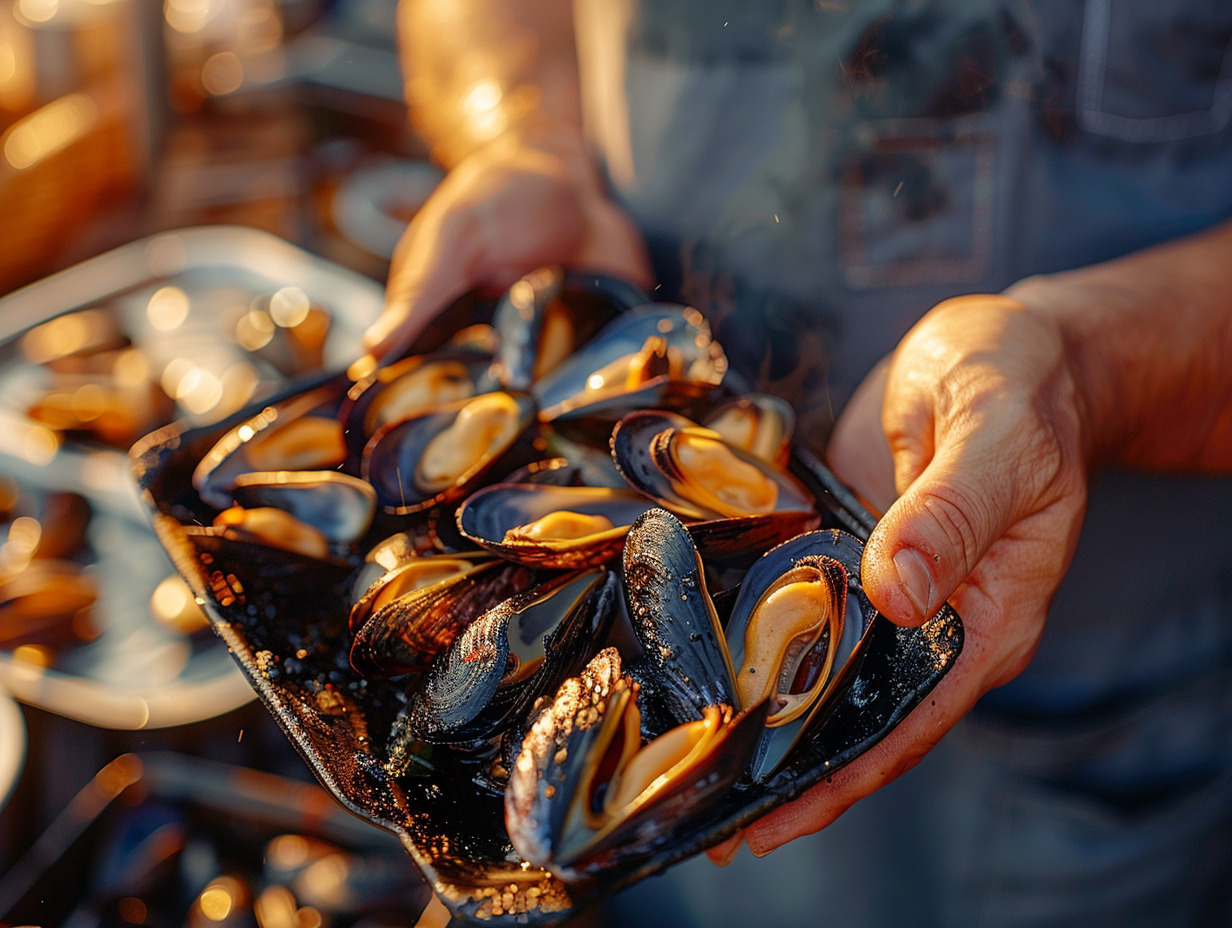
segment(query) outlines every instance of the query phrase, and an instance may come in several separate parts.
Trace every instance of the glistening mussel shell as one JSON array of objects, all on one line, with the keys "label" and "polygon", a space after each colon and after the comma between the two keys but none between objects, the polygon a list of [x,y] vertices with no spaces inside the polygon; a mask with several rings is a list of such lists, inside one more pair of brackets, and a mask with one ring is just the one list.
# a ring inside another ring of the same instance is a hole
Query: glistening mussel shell
[{"label": "glistening mussel shell", "polygon": [[662,410],[638,410],[625,415],[612,430],[611,455],[617,468],[629,485],[689,522],[696,543],[707,558],[746,566],[755,556],[790,537],[818,526],[820,515],[813,494],[787,470],[725,441],[720,435],[676,413]]},{"label": "glistening mussel shell", "polygon": [[602,564],[620,553],[629,526],[655,503],[635,491],[583,486],[558,486],[530,483],[493,484],[470,495],[458,510],[458,522],[461,533],[470,540],[512,561],[529,565],[563,569]]},{"label": "glistening mussel shell", "polygon": [[613,277],[566,271],[556,265],[531,272],[511,286],[498,303],[493,313],[493,326],[499,334],[499,347],[493,366],[496,377],[505,389],[526,390],[553,370],[593,337],[596,330],[624,311],[649,303],[649,297],[639,289]]},{"label": "glistening mussel shell", "polygon": [[424,739],[456,744],[480,744],[523,719],[531,704],[541,695],[553,692],[566,677],[579,673],[586,662],[589,643],[605,637],[619,595],[616,575],[606,570],[594,569],[556,575],[538,586],[498,604],[474,620],[435,661],[424,683],[413,692],[407,711],[410,732]]},{"label": "glistening mussel shell", "polygon": [[332,544],[349,545],[359,540],[371,526],[376,509],[376,495],[369,483],[336,471],[276,471],[272,472],[247,472],[236,476],[233,495],[237,503],[245,508],[272,507],[284,510],[303,522],[316,528]]},{"label": "glistening mussel shell", "polygon": [[391,423],[416,416],[429,409],[472,397],[491,385],[486,373],[492,362],[492,352],[463,346],[448,346],[430,355],[416,355],[377,369],[351,387],[339,411],[339,417],[346,427],[347,442],[353,456],[358,459],[366,442],[378,431]]},{"label": "glistening mussel shell", "polygon": [[[361,674],[375,677],[424,670],[472,620],[494,605],[532,586],[536,578],[532,570],[487,556],[476,559],[441,557],[400,565],[376,583],[358,601],[350,614],[355,633],[350,650],[351,665]],[[448,560],[447,574],[435,582],[403,592],[402,584],[409,573],[421,566],[441,567],[440,559]]]},{"label": "glistening mussel shell", "polygon": [[515,847],[528,861],[550,869],[567,880],[578,880],[653,854],[656,847],[674,835],[697,825],[739,780],[763,723],[765,704],[734,717],[730,704],[708,705],[695,720],[687,720],[643,745],[636,683],[622,673],[619,653],[612,647],[597,654],[580,676],[564,681],[553,701],[534,718],[513,767],[505,797],[505,824]]},{"label": "glistening mussel shell", "polygon": [[501,461],[534,421],[535,405],[527,394],[496,392],[461,400],[385,426],[374,434],[364,449],[361,475],[372,484],[384,511],[394,514],[409,514],[457,500],[466,495],[491,468]]},{"label": "glistening mussel shell", "polygon": [[703,567],[697,550],[681,521],[663,509],[652,509],[637,520],[626,541],[623,566],[630,621],[656,677],[664,686],[671,705],[670,712],[676,718],[697,718],[707,705],[726,704],[738,708],[730,658],[723,643],[723,630],[705,583]]},{"label": "glistening mussel shell", "polygon": [[192,474],[192,483],[203,501],[220,510],[231,506],[236,478],[240,473],[314,469],[334,469],[346,460],[346,448],[342,425],[333,414],[339,393],[337,385],[330,384],[263,408],[223,434],[197,463]]},{"label": "glistening mussel shell", "polygon": [[792,692],[810,694],[794,698],[795,707],[780,720],[771,719],[750,767],[750,776],[757,781],[772,775],[799,742],[826,714],[852,680],[876,612],[858,583],[863,546],[855,537],[835,529],[802,534],[763,554],[746,573],[726,626],[725,638],[732,665],[736,670],[737,690],[745,690],[740,680],[754,664],[748,657],[750,628],[762,642],[771,632],[764,624],[758,627],[757,616],[774,594],[784,592],[786,584],[817,586],[818,618],[826,622],[818,651],[822,656],[810,667],[806,661],[792,675]]},{"label": "glistening mussel shell", "polygon": [[653,304],[628,311],[596,334],[594,338],[530,389],[540,405],[539,420],[561,424],[568,419],[615,421],[628,410],[667,404],[685,404],[710,394],[722,381],[727,371],[727,359],[700,313],[691,308],[666,304]]}]

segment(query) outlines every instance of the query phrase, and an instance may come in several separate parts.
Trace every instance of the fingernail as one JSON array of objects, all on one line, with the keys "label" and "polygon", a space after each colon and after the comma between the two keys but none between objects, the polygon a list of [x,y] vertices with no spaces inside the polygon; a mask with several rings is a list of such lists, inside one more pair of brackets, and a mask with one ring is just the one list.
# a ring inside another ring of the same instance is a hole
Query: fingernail
[{"label": "fingernail", "polygon": [[776,847],[767,847],[750,841],[745,842],[753,856],[759,859],[769,855]]},{"label": "fingernail", "polygon": [[931,579],[920,555],[910,548],[902,548],[893,557],[899,580],[900,587],[910,600],[916,612],[916,618],[923,620],[927,615],[928,605],[931,598],[932,588]]},{"label": "fingernail", "polygon": [[734,840],[729,840],[727,844],[712,849],[712,858],[713,862],[720,866],[727,866],[736,856],[743,841],[738,838]]}]

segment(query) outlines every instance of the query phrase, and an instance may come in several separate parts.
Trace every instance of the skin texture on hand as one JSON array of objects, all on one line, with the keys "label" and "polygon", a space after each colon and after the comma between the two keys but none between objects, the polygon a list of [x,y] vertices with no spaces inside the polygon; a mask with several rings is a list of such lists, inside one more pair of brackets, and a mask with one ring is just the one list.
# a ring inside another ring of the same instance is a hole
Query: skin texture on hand
[{"label": "skin texture on hand", "polygon": [[553,264],[617,276],[647,288],[652,277],[642,239],[626,215],[607,195],[581,141],[567,138],[538,143],[510,134],[468,156],[448,174],[409,225],[396,248],[387,285],[385,311],[365,335],[365,345],[376,358],[401,352],[432,318],[453,299],[476,286],[501,291],[532,269]]},{"label": "skin texture on hand", "polygon": [[[963,618],[966,634],[963,655],[934,692],[881,743],[796,800],[749,826],[743,837],[755,854],[764,854],[790,840],[825,827],[853,803],[913,767],[986,691],[1008,681],[1026,666],[1041,636],[1048,605],[1072,556],[1085,508],[1087,486],[1086,439],[1080,430],[1082,402],[1058,327],[1003,296],[971,296],[940,303],[906,336],[887,363],[876,370],[845,409],[832,437],[829,462],[838,476],[886,512],[867,543],[862,578],[872,603],[899,624],[918,625],[949,600]],[[715,862],[727,862],[738,845],[738,838],[710,851]]]}]

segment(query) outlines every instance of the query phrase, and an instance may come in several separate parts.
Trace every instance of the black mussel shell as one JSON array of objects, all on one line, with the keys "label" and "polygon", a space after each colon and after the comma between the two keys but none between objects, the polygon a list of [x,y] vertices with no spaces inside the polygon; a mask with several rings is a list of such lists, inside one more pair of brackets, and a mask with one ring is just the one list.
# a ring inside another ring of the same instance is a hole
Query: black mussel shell
[{"label": "black mussel shell", "polygon": [[773,462],[784,469],[789,463],[796,420],[794,408],[786,400],[770,394],[750,393],[728,397],[698,419],[702,426],[717,432],[731,445],[739,448],[761,459]]},{"label": "black mussel shell", "polygon": [[[487,609],[532,586],[536,579],[534,572],[524,567],[493,559],[460,574],[398,596],[381,605],[380,592],[374,590],[371,600],[365,595],[352,611],[353,626],[358,624],[350,652],[351,665],[364,676],[377,677],[427,670],[434,658],[446,648],[462,630]],[[357,613],[362,616],[365,606],[372,611],[357,623],[354,618]]]},{"label": "black mussel shell", "polygon": [[[731,706],[708,706],[700,718],[665,734],[648,745],[641,745],[637,687],[628,675],[621,675],[619,658],[614,648],[599,653],[578,678],[567,680],[557,692],[556,699],[536,716],[523,740],[506,789],[506,826],[516,849],[532,863],[549,868],[566,880],[575,880],[652,857],[657,847],[680,831],[695,827],[740,779],[764,719],[764,704],[733,718]],[[681,757],[679,751],[661,752],[656,747],[679,735],[700,730],[702,738]],[[622,791],[613,778],[616,773],[629,777],[630,761],[650,762],[650,770],[635,779],[633,788]]]},{"label": "black mussel shell", "polygon": [[332,544],[349,545],[359,540],[371,525],[377,507],[375,491],[365,481],[337,471],[276,471],[272,472],[249,472],[237,475],[233,495],[237,503],[247,509],[266,506],[281,509],[320,531]]},{"label": "black mussel shell", "polygon": [[612,617],[617,594],[616,575],[606,570],[587,570],[559,575],[488,610],[468,626],[436,660],[422,685],[415,690],[407,707],[411,732],[424,739],[466,745],[482,743],[521,719],[537,697],[554,691],[566,677],[579,673],[593,654],[594,642],[603,638]]},{"label": "black mussel shell", "polygon": [[732,683],[733,673],[723,640],[723,631],[706,586],[702,562],[685,526],[673,514],[658,508],[648,511],[635,522],[626,539],[623,562],[625,590],[631,624],[645,652],[646,663],[654,669],[670,697],[672,713],[681,721],[698,718],[705,706],[724,704],[740,709]]},{"label": "black mussel shell", "polygon": [[622,311],[649,303],[649,297],[637,288],[609,276],[564,271],[556,266],[537,269],[513,284],[497,304],[493,316],[493,325],[500,335],[500,346],[494,365],[497,378],[505,389],[526,390],[552,371],[581,345],[590,339],[599,327],[608,323]]},{"label": "black mussel shell", "polygon": [[[627,415],[616,425],[611,437],[611,453],[617,467],[630,485],[684,518],[697,521],[791,512],[815,512],[815,501],[803,484],[787,471],[728,444],[718,435],[675,413],[658,410],[639,410]],[[716,489],[690,476],[680,456],[681,443],[686,442],[707,456],[714,452],[723,456],[722,477]],[[741,467],[764,493],[765,501],[756,506],[746,506],[733,492],[739,485],[734,479],[731,467]]]},{"label": "black mussel shell", "polygon": [[341,387],[331,383],[295,397],[283,403],[266,407],[254,416],[227,431],[199,461],[192,474],[192,483],[202,500],[218,509],[230,507],[236,476],[244,472],[335,468],[342,464],[346,457],[343,428],[334,415]]},{"label": "black mussel shell", "polygon": [[[629,526],[655,503],[634,491],[594,487],[504,483],[492,485],[471,494],[458,510],[458,522],[461,533],[468,539],[513,561],[534,566],[567,569],[601,564],[619,555]],[[570,513],[582,517],[572,532],[554,535],[551,528],[540,520],[562,513]],[[544,526],[543,534],[528,534],[527,526]]]},{"label": "black mussel shell", "polygon": [[354,458],[359,458],[367,441],[378,431],[390,423],[409,418],[435,407],[471,397],[490,388],[487,374],[492,358],[492,351],[477,347],[449,345],[432,354],[412,356],[377,369],[351,386],[339,409],[338,418],[345,424],[348,446]]},{"label": "black mussel shell", "polygon": [[[527,394],[491,393],[439,407],[421,415],[385,426],[375,434],[364,449],[361,475],[372,484],[384,511],[394,514],[408,514],[461,499],[505,456],[534,421],[534,403]],[[508,419],[498,438],[481,437],[477,451],[464,453],[457,461],[457,473],[452,473],[437,465],[454,462],[437,462],[437,450],[447,453],[464,446],[466,437],[452,431],[481,405],[502,410]],[[425,477],[424,468],[431,468],[432,473]]]},{"label": "black mussel shell", "polygon": [[765,593],[782,577],[800,565],[812,564],[845,588],[835,593],[842,598],[837,605],[843,615],[841,636],[836,645],[827,682],[819,681],[816,696],[811,706],[794,721],[766,730],[750,767],[751,779],[761,780],[771,776],[788,756],[795,746],[842,696],[858,668],[867,633],[877,613],[865,595],[859,581],[863,544],[854,536],[835,529],[805,533],[766,552],[749,570],[742,583],[726,626],[726,640],[733,667],[740,668],[744,660],[746,631],[755,609]]},{"label": "black mussel shell", "polygon": [[694,308],[664,304],[651,304],[624,312],[552,373],[538,381],[531,389],[539,404],[541,421],[548,422],[563,416],[585,417],[590,410],[606,409],[605,415],[615,419],[611,404],[628,409],[653,404],[643,401],[631,406],[628,397],[641,391],[658,389],[663,384],[693,384],[698,395],[721,383],[727,371],[726,357],[712,337],[707,323]]}]

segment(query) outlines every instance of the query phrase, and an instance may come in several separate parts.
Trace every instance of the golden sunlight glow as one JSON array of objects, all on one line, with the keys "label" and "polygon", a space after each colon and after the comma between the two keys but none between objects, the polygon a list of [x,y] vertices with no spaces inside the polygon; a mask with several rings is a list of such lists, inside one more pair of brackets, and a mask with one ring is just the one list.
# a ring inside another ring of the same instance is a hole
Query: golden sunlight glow
[{"label": "golden sunlight glow", "polygon": [[32,329],[22,337],[21,346],[26,358],[33,364],[43,364],[53,359],[72,354],[84,348],[91,337],[91,317],[84,313],[74,313],[55,318]]},{"label": "golden sunlight glow", "polygon": [[58,437],[53,431],[39,426],[30,429],[24,437],[22,453],[27,461],[36,465],[47,465],[55,458],[61,442]]},{"label": "golden sunlight glow", "polygon": [[44,23],[49,21],[55,16],[59,9],[59,0],[19,0],[16,12],[19,17],[31,23]]},{"label": "golden sunlight glow", "polygon": [[216,922],[225,920],[243,897],[243,887],[235,877],[222,876],[213,880],[202,892],[198,898],[197,903],[202,915],[207,919]]},{"label": "golden sunlight glow", "polygon": [[15,662],[30,667],[44,669],[50,667],[54,656],[46,646],[29,644],[23,644],[16,647],[12,652],[12,658]]},{"label": "golden sunlight glow", "polygon": [[150,374],[149,364],[143,352],[136,348],[129,348],[118,353],[112,364],[112,375],[118,387],[132,389],[141,387],[148,381]]},{"label": "golden sunlight glow", "polygon": [[231,51],[223,51],[210,56],[203,64],[201,74],[202,85],[207,92],[214,96],[223,96],[233,93],[242,86],[244,78],[244,66],[238,55]]},{"label": "golden sunlight glow", "polygon": [[98,120],[97,106],[88,95],[76,93],[55,100],[14,124],[3,136],[2,145],[5,158],[14,169],[23,170],[30,167],[42,159],[63,149],[86,134]]},{"label": "golden sunlight glow", "polygon": [[209,371],[199,367],[195,367],[180,380],[174,396],[178,403],[188,412],[195,415],[202,415],[214,409],[223,397],[223,388],[220,379]]},{"label": "golden sunlight glow", "polygon": [[507,116],[501,106],[503,95],[500,84],[492,79],[485,79],[473,85],[463,96],[462,106],[468,121],[476,137],[480,139],[493,139],[507,126]]},{"label": "golden sunlight glow", "polygon": [[310,302],[306,293],[298,287],[284,287],[274,293],[270,299],[269,314],[276,324],[283,327],[293,327],[300,324],[307,318],[310,308]]},{"label": "golden sunlight glow", "polygon": [[164,368],[160,379],[160,383],[165,393],[172,397],[176,396],[181,382],[196,365],[191,361],[182,357],[177,357],[168,362]]},{"label": "golden sunlight glow", "polygon": [[8,84],[16,76],[17,70],[17,57],[13,46],[9,42],[0,43],[0,85]]},{"label": "golden sunlight glow", "polygon": [[167,0],[164,4],[164,17],[168,25],[177,32],[188,34],[200,32],[214,15],[215,11],[210,0]]},{"label": "golden sunlight glow", "polygon": [[275,330],[274,324],[268,313],[259,309],[252,309],[240,318],[236,324],[234,333],[237,343],[247,351],[256,351],[268,344],[272,338]]},{"label": "golden sunlight glow", "polygon": [[149,299],[146,310],[147,318],[155,329],[166,332],[172,331],[180,326],[187,319],[190,306],[188,296],[182,289],[172,286],[164,286],[156,291]]},{"label": "golden sunlight glow", "polygon": [[26,566],[33,557],[42,539],[42,527],[38,520],[29,516],[19,516],[10,523],[7,541],[0,548],[0,564],[7,568],[21,570]]}]

